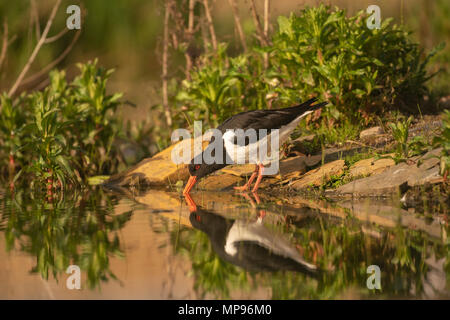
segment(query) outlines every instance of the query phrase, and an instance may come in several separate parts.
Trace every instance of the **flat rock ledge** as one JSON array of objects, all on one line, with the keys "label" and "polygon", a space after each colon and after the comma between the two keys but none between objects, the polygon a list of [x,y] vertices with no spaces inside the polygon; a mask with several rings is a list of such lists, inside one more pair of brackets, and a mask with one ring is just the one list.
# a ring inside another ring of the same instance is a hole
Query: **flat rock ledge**
[{"label": "flat rock ledge", "polygon": [[[438,156],[441,150],[435,149],[422,156],[412,158],[414,163],[411,164],[404,162],[398,164],[390,167],[381,172],[362,179],[355,180],[340,187],[335,192],[336,195],[345,196],[358,196],[362,197],[369,196],[380,196],[403,193],[409,188],[426,184],[440,183],[444,180],[439,174],[439,159],[433,156]],[[424,161],[418,166],[416,164],[420,159]]]},{"label": "flat rock ledge", "polygon": [[[104,183],[107,186],[117,187],[136,186],[165,186],[168,184],[175,184],[178,180],[187,181],[189,175],[188,166],[185,164],[176,164],[172,159],[172,152],[174,148],[179,147],[179,150],[187,150],[183,148],[191,148],[191,154],[197,155],[199,152],[194,153],[194,143],[193,139],[187,139],[172,145],[150,158],[145,159],[127,170],[118,174],[114,175]],[[205,148],[208,142],[204,142],[202,147]],[[182,151],[178,154],[182,157]]]},{"label": "flat rock ledge", "polygon": [[[411,187],[442,182],[442,178],[439,174],[439,159],[440,149],[435,149],[422,156],[413,158],[407,163],[395,164],[393,160],[387,157],[379,159],[371,158],[358,161],[348,168],[342,159],[343,155],[359,152],[358,148],[343,149],[326,149],[324,155],[306,156],[296,156],[281,160],[279,174],[272,176],[267,176],[262,180],[261,189],[270,187],[271,192],[277,189],[286,189],[298,191],[320,186],[333,178],[346,176],[354,180],[334,190],[326,191],[330,196],[343,197],[355,197],[388,196],[394,194],[402,193]],[[145,159],[127,170],[112,177],[103,184],[109,187],[165,187],[176,184],[180,181],[186,182],[189,176],[187,164],[176,165],[172,160],[172,154],[176,145],[184,148],[191,146],[191,154],[194,154],[193,139],[188,139],[175,144],[162,151],[151,158]],[[252,165],[232,165],[202,179],[197,185],[198,189],[215,191],[230,190],[235,186],[244,184],[256,167]],[[318,166],[323,159],[324,165]],[[208,144],[204,142],[203,149]],[[417,166],[419,159],[422,163]]]}]

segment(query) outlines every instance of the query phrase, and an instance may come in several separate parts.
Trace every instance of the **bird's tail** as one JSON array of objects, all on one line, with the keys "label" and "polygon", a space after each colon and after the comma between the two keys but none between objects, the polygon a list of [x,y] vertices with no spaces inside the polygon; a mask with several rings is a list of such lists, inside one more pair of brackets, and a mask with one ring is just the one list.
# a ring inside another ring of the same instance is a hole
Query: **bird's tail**
[{"label": "bird's tail", "polygon": [[312,98],[298,105],[282,109],[283,110],[290,112],[294,112],[299,115],[304,113],[308,114],[315,110],[319,109],[328,104],[328,102],[327,101],[319,103],[313,105],[313,103],[317,101],[319,99],[315,98]]},{"label": "bird's tail", "polygon": [[317,98],[312,98],[300,104],[295,106],[282,109],[283,111],[287,111],[288,112],[296,117],[302,118],[316,110],[317,110],[328,104],[328,102],[324,102],[318,103],[313,105],[313,103],[317,101]]}]

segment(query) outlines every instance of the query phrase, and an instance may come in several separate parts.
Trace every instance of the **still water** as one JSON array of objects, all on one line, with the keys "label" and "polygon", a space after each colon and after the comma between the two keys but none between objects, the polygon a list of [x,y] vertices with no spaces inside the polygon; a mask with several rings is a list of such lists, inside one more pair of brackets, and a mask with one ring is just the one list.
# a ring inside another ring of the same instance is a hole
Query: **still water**
[{"label": "still water", "polygon": [[[36,198],[27,190],[1,194],[0,217],[0,299],[200,299],[221,298],[244,299],[339,299],[450,298],[450,246],[448,221],[445,214],[418,214],[401,208],[398,201],[351,201],[329,202],[317,199],[304,199],[298,196],[281,200],[265,195],[197,192],[186,202],[178,193],[155,190],[136,192],[127,190],[119,192],[96,188],[68,195],[50,202],[44,198]],[[66,269],[71,265],[79,266],[81,290],[68,289]],[[368,266],[378,266],[381,274],[368,273]],[[378,278],[381,289],[373,288]]]}]

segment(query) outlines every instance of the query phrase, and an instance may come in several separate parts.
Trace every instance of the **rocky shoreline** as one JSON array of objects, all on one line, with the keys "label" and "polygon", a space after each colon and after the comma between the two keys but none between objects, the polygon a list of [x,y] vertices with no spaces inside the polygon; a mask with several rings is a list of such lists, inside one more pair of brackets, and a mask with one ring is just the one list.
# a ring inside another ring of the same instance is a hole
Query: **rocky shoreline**
[{"label": "rocky shoreline", "polygon": [[[380,156],[373,156],[373,150],[380,151],[392,140],[390,136],[384,133],[379,126],[362,131],[358,142],[353,141],[341,147],[329,147],[314,155],[305,155],[298,151],[292,152],[301,148],[304,137],[291,142],[290,151],[294,156],[289,156],[280,160],[278,175],[264,177],[260,187],[261,193],[267,192],[271,194],[286,195],[304,194],[325,196],[334,199],[373,197],[390,197],[394,196],[401,198],[408,190],[422,188],[429,186],[438,185],[444,197],[444,202],[449,203],[448,190],[448,184],[439,173],[439,157],[440,149],[434,149],[420,156],[413,157],[404,162],[396,163],[392,158],[392,154],[384,154]],[[182,187],[189,177],[187,165],[176,165],[170,159],[176,143],[152,157],[144,160],[126,171],[111,177],[104,185],[111,187],[126,187],[139,188],[143,187],[164,188],[174,191]],[[230,165],[202,179],[197,186],[197,190],[212,191],[223,191],[232,190],[234,186],[243,185],[254,170],[254,165]],[[193,140],[185,140],[178,143],[189,145],[193,148]],[[349,162],[345,159],[353,156],[361,159]]]}]

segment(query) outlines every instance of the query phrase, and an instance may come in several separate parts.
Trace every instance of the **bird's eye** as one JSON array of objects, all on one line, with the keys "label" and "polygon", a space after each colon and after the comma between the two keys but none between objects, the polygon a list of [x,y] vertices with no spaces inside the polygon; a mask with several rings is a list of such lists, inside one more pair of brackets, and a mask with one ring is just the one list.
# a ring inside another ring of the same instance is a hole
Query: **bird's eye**
[{"label": "bird's eye", "polygon": [[195,167],[195,170],[198,170],[200,167],[200,165],[195,165],[194,169]]}]

